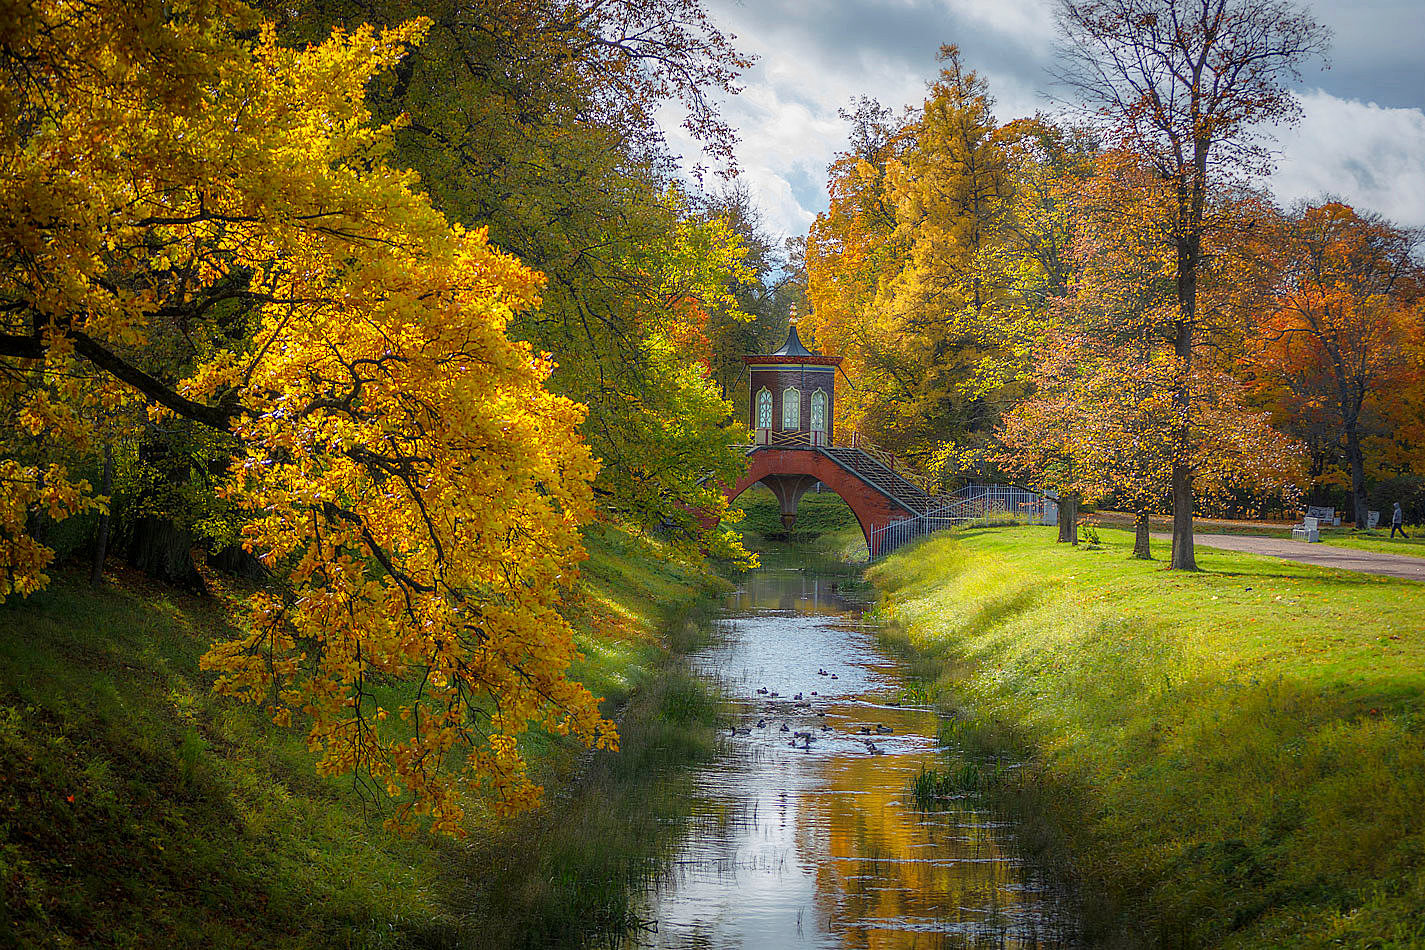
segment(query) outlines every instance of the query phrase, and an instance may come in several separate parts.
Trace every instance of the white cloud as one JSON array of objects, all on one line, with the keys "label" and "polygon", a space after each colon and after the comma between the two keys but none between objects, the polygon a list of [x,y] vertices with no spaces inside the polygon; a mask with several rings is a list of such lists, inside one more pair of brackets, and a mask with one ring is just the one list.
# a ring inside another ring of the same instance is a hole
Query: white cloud
[{"label": "white cloud", "polygon": [[1418,108],[1386,108],[1370,103],[1338,98],[1319,89],[1301,96],[1304,118],[1298,126],[1278,133],[1279,165],[1269,184],[1280,201],[1315,200],[1327,194],[1361,208],[1376,211],[1403,225],[1425,227],[1425,112]]},{"label": "white cloud", "polygon": [[[846,142],[847,125],[836,114],[856,96],[867,95],[894,109],[919,105],[938,68],[933,55],[942,42],[960,44],[966,64],[987,78],[1000,122],[1053,108],[1045,90],[1056,37],[1051,0],[746,0],[709,0],[716,20],[737,35],[737,45],[759,59],[743,80],[744,93],[724,104],[723,113],[742,138],[738,151],[744,181],[761,206],[768,230],[781,235],[803,234],[817,212],[825,208],[826,167]],[[1390,102],[1402,36],[1420,34],[1419,24],[1404,7],[1420,0],[1372,0],[1363,8],[1374,27],[1369,44],[1353,20],[1335,24],[1342,41],[1335,71],[1313,80],[1329,87],[1303,94],[1304,121],[1279,133],[1279,168],[1268,184],[1280,200],[1316,199],[1326,192],[1409,225],[1425,225],[1425,115],[1420,108],[1388,108],[1361,100],[1380,96]],[[697,161],[698,149],[681,130],[669,128],[670,143],[688,168]],[[1318,12],[1341,13],[1317,0]]]},{"label": "white cloud", "polygon": [[1049,0],[1020,0],[1014,3],[1003,0],[942,0],[942,6],[948,11],[1015,39],[1044,56],[1052,51],[1057,36],[1053,8]]},{"label": "white cloud", "polygon": [[[737,36],[738,47],[757,56],[758,62],[743,80],[744,93],[723,104],[723,115],[740,134],[738,156],[743,179],[762,208],[767,229],[779,235],[804,235],[815,215],[826,207],[826,171],[836,152],[845,147],[848,126],[837,113],[857,96],[871,96],[894,110],[920,104],[938,68],[933,55],[942,42],[972,43],[988,34],[1011,38],[1014,45],[1046,54],[1054,39],[1048,0],[1027,0],[1018,4],[989,0],[894,0],[876,5],[814,2],[803,8],[717,3],[719,21]],[[984,68],[967,53],[967,64],[987,76],[1001,120],[1031,113],[1043,104],[1034,86],[1040,75],[1020,76],[1006,69]],[[690,166],[698,149],[681,130],[668,128],[669,142]]]}]

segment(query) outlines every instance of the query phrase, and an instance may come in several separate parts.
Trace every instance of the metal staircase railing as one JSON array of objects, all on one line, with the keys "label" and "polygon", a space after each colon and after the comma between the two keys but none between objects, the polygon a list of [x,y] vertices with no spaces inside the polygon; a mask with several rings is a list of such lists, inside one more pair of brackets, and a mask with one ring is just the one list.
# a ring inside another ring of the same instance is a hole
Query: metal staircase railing
[{"label": "metal staircase railing", "polygon": [[893,473],[909,482],[926,495],[933,496],[940,494],[939,484],[910,466],[901,458],[879,446],[871,440],[855,430],[842,426],[836,431],[833,443],[834,447],[859,449],[874,459]]},{"label": "metal staircase railing", "polygon": [[939,530],[996,517],[1008,517],[1034,524],[1056,524],[1058,519],[1057,501],[1047,495],[1017,486],[1005,485],[971,484],[960,489],[940,504],[920,515],[899,520],[871,531],[870,548],[875,557],[880,557],[915,539]]},{"label": "metal staircase railing", "polygon": [[925,513],[936,504],[935,498],[926,492],[915,482],[905,478],[903,474],[893,470],[878,458],[868,453],[862,448],[852,448],[843,446],[825,449],[824,454],[868,484],[895,501],[908,511],[917,514]]},{"label": "metal staircase railing", "polygon": [[[903,503],[909,501],[908,507],[917,511],[924,510],[928,504],[918,496],[934,497],[939,494],[939,487],[894,454],[883,449],[856,431],[844,428],[837,430],[834,440],[828,440],[826,432],[802,430],[780,430],[760,428],[753,430],[753,442],[748,451],[760,448],[819,448],[873,483],[884,482],[875,486]],[[835,450],[854,450],[865,455],[880,469],[855,463],[855,456]],[[910,487],[908,492],[896,482],[903,482]]]}]

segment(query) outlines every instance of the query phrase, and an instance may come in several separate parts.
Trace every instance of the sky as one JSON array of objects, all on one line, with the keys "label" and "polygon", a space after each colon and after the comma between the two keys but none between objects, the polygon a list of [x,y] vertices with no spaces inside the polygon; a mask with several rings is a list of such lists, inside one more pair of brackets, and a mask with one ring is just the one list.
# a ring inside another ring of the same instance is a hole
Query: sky
[{"label": "sky", "polygon": [[[848,126],[837,114],[856,96],[868,95],[893,108],[922,104],[928,82],[937,74],[936,52],[943,42],[959,45],[963,62],[988,80],[1000,122],[1057,108],[1067,91],[1056,86],[1051,75],[1058,40],[1050,0],[708,0],[709,13],[757,62],[742,78],[743,91],[723,104],[723,116],[738,130],[741,177],[761,207],[768,232],[787,236],[804,234],[817,213],[826,207],[826,167],[845,142]],[[1277,167],[1267,184],[1283,204],[1328,194],[1410,226],[1425,226],[1425,0],[1309,0],[1303,5],[1334,33],[1327,60],[1308,63],[1296,91],[1305,112],[1299,126],[1276,131]],[[669,144],[688,166],[698,161],[696,146],[678,130],[669,133]]]}]

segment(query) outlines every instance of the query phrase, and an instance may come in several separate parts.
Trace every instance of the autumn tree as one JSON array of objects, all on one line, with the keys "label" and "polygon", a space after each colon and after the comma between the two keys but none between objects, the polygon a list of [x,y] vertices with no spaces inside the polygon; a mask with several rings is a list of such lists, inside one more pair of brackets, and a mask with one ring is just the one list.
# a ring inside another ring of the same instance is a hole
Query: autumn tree
[{"label": "autumn tree", "polygon": [[1096,483],[1088,469],[1087,428],[1084,424],[1084,408],[1065,371],[1077,367],[1073,362],[1057,363],[1047,351],[1039,356],[1040,386],[1034,394],[1016,404],[1002,419],[996,431],[996,446],[1002,454],[995,460],[1001,470],[1013,476],[1026,477],[1038,486],[1056,493],[1058,504],[1058,542],[1078,544],[1078,515],[1080,502],[1096,502]]},{"label": "autumn tree", "polygon": [[1011,288],[1024,328],[1031,332],[1053,320],[1054,309],[1069,292],[1076,273],[1075,245],[1080,197],[1087,181],[1095,174],[1100,147],[1090,130],[1056,122],[1042,115],[1007,122],[997,134],[1006,151],[1015,185],[1006,222],[1008,236],[1004,247]]},{"label": "autumn tree", "polygon": [[[1094,175],[1081,183],[1074,201],[1072,244],[1066,254],[1073,277],[1068,293],[1059,298],[1037,352],[1033,396],[1009,411],[1000,433],[1005,469],[1026,474],[1058,489],[1071,515],[1079,498],[1093,503],[1110,498],[1135,514],[1135,557],[1149,558],[1149,518],[1171,498],[1174,459],[1183,459],[1201,495],[1215,498],[1246,484],[1271,491],[1286,491],[1299,475],[1298,446],[1270,427],[1266,414],[1247,410],[1241,385],[1221,368],[1203,359],[1187,375],[1188,412],[1179,409],[1184,372],[1168,332],[1177,319],[1172,191],[1133,153],[1111,150],[1096,157]],[[1239,322],[1259,282],[1250,279],[1265,269],[1249,266],[1250,249],[1216,244],[1209,244],[1211,265],[1203,270],[1203,310]],[[1235,201],[1236,214],[1261,213],[1258,203],[1251,196]]]},{"label": "autumn tree", "polygon": [[[1131,341],[1110,343],[1079,333],[1059,331],[1047,338],[1038,355],[1034,394],[1008,411],[998,432],[1002,467],[1056,490],[1060,496],[1060,541],[1076,541],[1073,523],[1080,502],[1095,504],[1110,500],[1134,514],[1134,558],[1150,559],[1150,515],[1164,509],[1171,496],[1174,431],[1178,421],[1175,400],[1176,360],[1165,346],[1143,346]],[[1201,494],[1208,500],[1221,499],[1244,486],[1290,495],[1303,473],[1301,445],[1272,427],[1268,413],[1249,409],[1242,385],[1229,374],[1198,367],[1192,386],[1191,471]]]},{"label": "autumn tree", "polygon": [[437,209],[467,227],[487,227],[491,242],[547,275],[540,307],[514,315],[510,332],[554,357],[550,388],[589,407],[581,432],[602,464],[594,486],[600,508],[607,516],[700,539],[704,522],[688,512],[721,510],[722,498],[708,486],[737,480],[745,459],[728,447],[739,440],[724,430],[732,411],[705,361],[707,331],[747,323],[734,290],[751,278],[739,232],[680,183],[657,120],[675,116],[724,173],[732,166],[733,134],[715,107],[748,63],[697,0],[612,0],[589,4],[570,0],[274,0],[266,4],[284,37],[297,44],[324,36],[333,26],[394,25],[419,14],[432,20],[430,36],[370,88],[373,110],[385,121],[408,115],[395,131],[395,160],[416,170]]},{"label": "autumn tree", "polygon": [[[958,49],[949,45],[940,52],[944,66],[921,110],[899,127],[885,111],[853,113],[853,147],[833,168],[831,209],[815,223],[808,245],[809,295],[817,340],[848,357],[858,389],[838,406],[856,424],[926,464],[959,441],[982,439],[992,428],[1003,405],[1017,395],[1021,362],[1016,358],[1018,279],[1006,250],[1014,184],[1011,159],[993,115],[993,101],[984,80],[963,64]],[[870,160],[859,150],[872,144]]]},{"label": "autumn tree", "polygon": [[[1197,287],[1210,233],[1223,222],[1211,213],[1212,188],[1237,174],[1261,172],[1267,163],[1259,132],[1264,126],[1295,120],[1300,108],[1287,86],[1304,60],[1326,48],[1327,32],[1293,4],[1279,0],[1059,0],[1059,21],[1066,38],[1064,80],[1084,97],[1119,144],[1141,155],[1172,194],[1170,226],[1177,313],[1169,336],[1178,363],[1176,443],[1188,445],[1191,425],[1191,378],[1195,353],[1202,343]],[[1190,452],[1180,451],[1172,464],[1173,541],[1171,567],[1196,570],[1191,529],[1195,498]]]},{"label": "autumn tree", "polygon": [[805,259],[809,311],[805,323],[822,351],[844,356],[847,375],[856,380],[855,388],[841,394],[837,399],[838,425],[868,430],[879,437],[886,433],[870,414],[888,403],[894,391],[905,389],[905,381],[898,378],[897,341],[894,330],[875,318],[876,301],[883,282],[903,267],[906,254],[905,234],[896,230],[896,212],[889,186],[888,166],[913,143],[910,120],[864,96],[840,113],[851,125],[847,150],[839,153],[828,170],[829,209],[818,215],[807,237]]},{"label": "autumn tree", "polygon": [[[427,23],[340,32],[302,51],[287,48],[241,4],[227,0],[151,3],[39,0],[0,20],[4,175],[0,180],[0,388],[8,421],[33,436],[26,451],[0,459],[0,566],[8,594],[42,586],[45,554],[24,532],[23,517],[41,508],[58,515],[103,502],[70,474],[66,453],[91,445],[98,419],[124,405],[205,427],[228,451],[223,493],[244,515],[243,542],[274,574],[238,638],[216,645],[203,660],[220,692],[265,706],[277,723],[303,722],[323,773],[353,773],[397,798],[396,825],[424,819],[440,832],[461,832],[463,790],[488,787],[504,809],[526,807],[537,795],[516,741],[531,721],[604,747],[616,740],[590,692],[566,676],[576,648],[556,606],[583,556],[578,529],[592,514],[595,462],[579,435],[583,407],[545,390],[551,361],[506,335],[511,320],[538,307],[542,276],[434,210],[414,175],[389,161],[398,123],[373,122],[364,90],[422,40]],[[196,354],[185,368],[150,357],[150,331],[180,325]]]},{"label": "autumn tree", "polygon": [[[1083,180],[1075,196],[1073,239],[1067,254],[1073,279],[1054,316],[1054,327],[1047,335],[1049,346],[1036,371],[1036,388],[1074,404],[1079,472],[1077,495],[1097,501],[1111,495],[1135,515],[1135,557],[1150,559],[1149,518],[1171,493],[1166,480],[1174,457],[1192,450],[1175,423],[1172,394],[1179,367],[1167,343],[1174,318],[1171,219],[1172,195],[1133,153],[1109,150],[1096,157],[1093,175]],[[1013,414],[1034,411],[1032,403]]]},{"label": "autumn tree", "polygon": [[908,247],[906,265],[888,279],[878,302],[878,316],[892,327],[900,346],[896,376],[904,391],[888,394],[902,414],[921,421],[923,434],[902,423],[897,440],[934,445],[953,436],[985,431],[994,423],[1005,386],[1012,386],[1017,362],[1013,357],[1014,323],[1007,313],[1010,280],[1003,251],[1013,185],[1008,154],[998,138],[992,99],[984,79],[963,65],[957,48],[947,45],[939,54],[944,66],[917,122],[915,146],[890,165],[888,172],[898,231]]},{"label": "autumn tree", "polygon": [[1329,422],[1333,439],[1345,453],[1355,524],[1367,524],[1367,466],[1364,442],[1375,427],[1393,414],[1373,410],[1372,403],[1403,392],[1423,372],[1418,345],[1425,332],[1425,273],[1416,254],[1418,235],[1337,201],[1299,208],[1264,235],[1262,250],[1279,268],[1280,285],[1259,326],[1258,347],[1248,361],[1263,382],[1281,387],[1288,397],[1286,408],[1306,425],[1318,417]]}]

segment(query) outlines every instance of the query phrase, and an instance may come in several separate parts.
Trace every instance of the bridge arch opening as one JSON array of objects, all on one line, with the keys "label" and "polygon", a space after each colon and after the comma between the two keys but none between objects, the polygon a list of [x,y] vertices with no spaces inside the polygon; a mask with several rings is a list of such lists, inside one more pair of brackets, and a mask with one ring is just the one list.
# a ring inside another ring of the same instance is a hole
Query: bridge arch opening
[{"label": "bridge arch opening", "polygon": [[818,492],[815,479],[795,501],[795,518],[790,527],[782,517],[784,492],[778,493],[779,486],[765,479],[747,487],[737,498],[736,505],[745,511],[746,519],[740,527],[773,538],[783,538],[782,530],[790,540],[793,536],[814,537],[855,527],[860,551],[853,549],[847,555],[853,559],[866,556],[865,529],[848,503],[839,494],[823,485]]},{"label": "bridge arch opening", "polygon": [[826,452],[801,449],[762,448],[750,454],[748,472],[725,492],[730,502],[734,501],[751,486],[762,483],[777,497],[782,522],[788,530],[795,524],[799,503],[808,490],[820,482],[844,501],[860,527],[870,556],[875,556],[872,533],[875,529],[916,514],[900,503],[878,490],[864,479],[836,462]]}]

